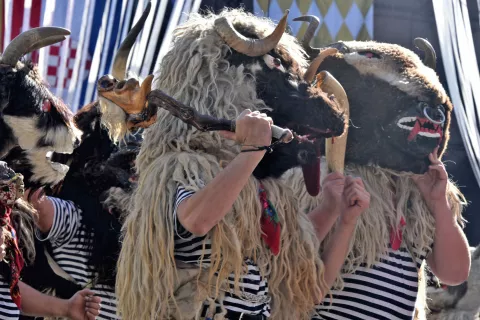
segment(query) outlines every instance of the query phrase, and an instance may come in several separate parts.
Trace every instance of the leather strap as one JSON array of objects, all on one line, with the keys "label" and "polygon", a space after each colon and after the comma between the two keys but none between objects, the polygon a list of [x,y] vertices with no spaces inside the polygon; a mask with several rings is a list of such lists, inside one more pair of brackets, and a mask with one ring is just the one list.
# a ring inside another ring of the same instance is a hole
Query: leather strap
[{"label": "leather strap", "polygon": [[[79,285],[72,276],[65,272],[56,262],[51,256],[48,251],[46,247],[44,247],[44,251],[45,255],[47,258],[48,263],[55,274],[78,285]],[[84,287],[87,288],[91,288],[92,286],[91,282],[90,282]]]}]

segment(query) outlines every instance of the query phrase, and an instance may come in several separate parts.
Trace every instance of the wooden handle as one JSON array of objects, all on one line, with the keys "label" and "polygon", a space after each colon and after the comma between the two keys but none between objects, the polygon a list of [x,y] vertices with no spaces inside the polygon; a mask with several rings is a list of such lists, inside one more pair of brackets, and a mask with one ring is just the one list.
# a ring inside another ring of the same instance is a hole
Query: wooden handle
[{"label": "wooden handle", "polygon": [[[235,120],[221,119],[215,118],[208,115],[204,115],[199,113],[193,108],[184,104],[169,96],[160,90],[156,89],[151,91],[148,97],[148,101],[149,105],[154,105],[166,109],[173,115],[188,124],[193,126],[200,131],[214,131],[223,130],[233,132],[235,132],[236,127]],[[274,125],[272,125],[272,136],[277,139],[281,140],[284,142],[289,142],[293,139],[293,135],[291,131]]]}]

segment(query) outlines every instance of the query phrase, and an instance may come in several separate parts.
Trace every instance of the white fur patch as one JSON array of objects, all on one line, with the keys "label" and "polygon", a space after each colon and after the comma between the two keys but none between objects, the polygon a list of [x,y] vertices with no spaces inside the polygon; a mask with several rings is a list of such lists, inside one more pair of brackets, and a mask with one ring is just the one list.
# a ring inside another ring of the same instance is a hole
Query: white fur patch
[{"label": "white fur patch", "polygon": [[[395,87],[411,96],[427,99],[430,98],[424,95],[423,87],[418,84],[415,79],[411,79],[397,72],[396,66],[393,62],[386,59],[381,59],[369,58],[356,52],[344,54],[344,58],[347,63],[353,66],[363,75],[372,75],[379,79],[380,79]],[[429,82],[435,84],[438,89],[442,90],[442,95],[447,96],[443,88],[440,83],[436,74],[433,70],[425,66],[420,66],[423,75],[427,76]]]},{"label": "white fur patch", "polygon": [[254,75],[258,72],[262,71],[262,66],[258,62],[250,65],[249,65],[247,69],[249,69]]},{"label": "white fur patch", "polygon": [[68,128],[63,126],[61,127],[56,127],[48,130],[45,136],[45,140],[48,144],[52,144],[54,147],[54,151],[58,153],[65,153],[69,154],[73,153],[75,140],[80,138],[82,133],[76,127]]},{"label": "white fur patch", "polygon": [[48,150],[60,153],[72,153],[74,148],[74,143],[76,139],[80,139],[81,133],[73,124],[69,127],[63,126],[57,126],[48,130],[46,134],[37,127],[38,120],[39,120],[37,116],[31,117],[20,117],[5,115],[4,119],[6,123],[12,130],[15,137],[17,138],[19,146],[23,149],[28,150],[36,148],[40,139],[44,138],[46,143],[51,144],[53,150]]},{"label": "white fur patch", "polygon": [[69,169],[69,167],[62,164],[49,161],[47,157],[47,149],[42,148],[29,151],[27,151],[27,157],[29,162],[32,166],[32,181],[40,182],[44,184],[55,185],[64,179]]},{"label": "white fur patch", "polygon": [[127,130],[126,121],[127,123],[127,117],[126,113],[122,109],[112,102],[105,98],[99,97],[99,102],[100,108],[102,115],[101,119],[102,123],[107,129],[109,133],[110,138],[115,142],[117,142],[125,137]]},{"label": "white fur patch", "polygon": [[17,139],[19,146],[24,149],[28,150],[36,147],[39,140],[42,138],[43,134],[36,126],[38,121],[38,117],[18,117],[14,116],[4,115],[4,119],[6,123],[11,129],[14,135]]}]

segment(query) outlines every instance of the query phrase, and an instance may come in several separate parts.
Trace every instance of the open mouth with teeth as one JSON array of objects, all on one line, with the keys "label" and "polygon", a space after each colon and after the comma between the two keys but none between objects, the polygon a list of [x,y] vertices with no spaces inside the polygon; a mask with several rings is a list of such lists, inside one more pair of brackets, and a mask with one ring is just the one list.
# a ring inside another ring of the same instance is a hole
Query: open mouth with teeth
[{"label": "open mouth with teeth", "polygon": [[297,130],[295,131],[297,140],[301,143],[305,142],[314,143],[317,139],[322,138],[327,138],[332,136],[333,134],[332,130],[329,129],[323,130],[311,127],[307,125],[299,125],[301,126],[297,126]]},{"label": "open mouth with teeth", "polygon": [[442,124],[436,124],[429,120],[425,118],[415,117],[404,117],[399,120],[397,124],[399,128],[410,131],[410,133],[408,137],[408,141],[412,141],[418,136],[429,138],[434,138],[439,139],[439,144],[443,137],[443,128]]},{"label": "open mouth with teeth", "polygon": [[309,125],[301,125],[293,123],[289,123],[284,127],[291,129],[294,133],[295,139],[301,143],[315,143],[317,139],[328,138],[333,136],[334,132],[330,129],[325,130],[316,128]]}]

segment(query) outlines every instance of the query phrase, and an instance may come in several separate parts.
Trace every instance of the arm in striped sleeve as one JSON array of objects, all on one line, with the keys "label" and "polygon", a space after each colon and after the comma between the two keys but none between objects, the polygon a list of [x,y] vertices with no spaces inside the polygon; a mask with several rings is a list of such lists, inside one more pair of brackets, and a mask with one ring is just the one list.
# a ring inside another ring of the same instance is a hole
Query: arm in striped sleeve
[{"label": "arm in striped sleeve", "polygon": [[[68,201],[52,197],[47,197],[46,201],[49,201],[53,207],[53,222],[50,229],[46,231],[38,228],[36,230],[36,236],[40,241],[44,241],[48,240],[57,247],[60,247],[69,242],[74,236],[80,225],[81,213],[80,209],[78,209],[72,201]],[[38,215],[42,214],[40,211]]]}]

